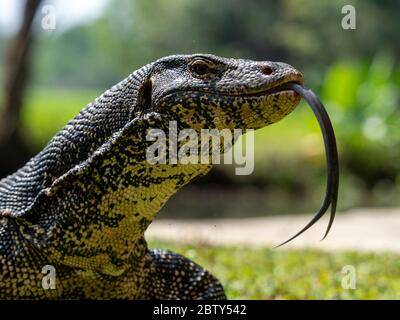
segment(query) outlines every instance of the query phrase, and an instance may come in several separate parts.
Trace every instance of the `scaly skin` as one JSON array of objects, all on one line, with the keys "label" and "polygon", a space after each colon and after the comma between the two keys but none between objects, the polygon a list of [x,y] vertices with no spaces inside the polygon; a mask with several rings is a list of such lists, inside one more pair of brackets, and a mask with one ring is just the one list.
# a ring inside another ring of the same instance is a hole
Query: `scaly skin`
[{"label": "scaly skin", "polygon": [[[0,181],[0,299],[79,298],[104,299],[110,298],[225,299],[223,288],[215,277],[186,258],[168,251],[148,249],[144,237],[144,232],[168,199],[196,176],[204,175],[211,169],[211,165],[199,164],[149,164],[146,160],[146,149],[151,143],[145,138],[149,128],[160,128],[168,132],[168,121],[177,121],[178,129],[192,128],[198,131],[203,128],[256,129],[278,121],[292,111],[301,99],[294,91],[266,92],[272,88],[288,82],[303,82],[302,74],[287,64],[222,58],[211,55],[176,55],[163,58],[136,71],[88,105],[55,136],[41,152],[14,174]],[[50,264],[56,269],[56,290],[42,289],[42,267]]]}]

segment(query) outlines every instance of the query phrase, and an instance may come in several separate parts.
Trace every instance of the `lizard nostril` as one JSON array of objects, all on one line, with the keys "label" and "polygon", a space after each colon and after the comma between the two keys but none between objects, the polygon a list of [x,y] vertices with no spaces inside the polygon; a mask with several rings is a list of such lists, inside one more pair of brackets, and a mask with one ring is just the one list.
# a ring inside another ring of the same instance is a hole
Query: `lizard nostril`
[{"label": "lizard nostril", "polygon": [[261,65],[261,72],[266,75],[268,75],[272,74],[274,70],[272,69],[273,68],[267,65],[263,65],[262,67]]}]

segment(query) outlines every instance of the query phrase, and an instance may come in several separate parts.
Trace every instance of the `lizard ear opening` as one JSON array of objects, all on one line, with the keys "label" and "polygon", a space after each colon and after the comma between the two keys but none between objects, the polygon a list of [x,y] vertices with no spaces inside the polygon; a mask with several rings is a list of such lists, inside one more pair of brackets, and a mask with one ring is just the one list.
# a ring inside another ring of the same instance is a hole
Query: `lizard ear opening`
[{"label": "lizard ear opening", "polygon": [[141,108],[150,109],[152,106],[152,89],[153,91],[152,85],[152,81],[149,79],[145,81],[140,90],[139,97],[140,105],[143,107]]}]

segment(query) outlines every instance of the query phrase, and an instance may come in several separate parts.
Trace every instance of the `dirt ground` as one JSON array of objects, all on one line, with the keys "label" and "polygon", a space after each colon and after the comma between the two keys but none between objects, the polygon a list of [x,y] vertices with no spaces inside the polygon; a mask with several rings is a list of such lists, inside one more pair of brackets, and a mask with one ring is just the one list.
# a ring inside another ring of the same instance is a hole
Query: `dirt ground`
[{"label": "dirt ground", "polygon": [[[300,215],[294,215],[259,218],[237,219],[189,220],[156,220],[149,228],[146,233],[146,238],[191,243],[208,243],[216,245],[240,245],[263,246],[274,246],[288,239],[303,227],[312,218],[312,214]],[[328,215],[295,240],[282,248],[303,248],[307,247],[325,250],[340,250],[389,251],[400,252],[400,208],[360,208],[338,213],[329,235],[324,241],[320,241],[325,231],[328,220]]]}]

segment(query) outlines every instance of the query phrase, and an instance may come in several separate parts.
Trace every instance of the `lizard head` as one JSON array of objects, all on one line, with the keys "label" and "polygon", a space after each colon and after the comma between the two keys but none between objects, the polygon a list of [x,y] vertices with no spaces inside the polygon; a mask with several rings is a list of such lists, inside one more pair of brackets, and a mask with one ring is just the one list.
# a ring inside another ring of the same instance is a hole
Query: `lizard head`
[{"label": "lizard head", "polygon": [[256,129],[277,122],[291,112],[298,104],[301,98],[297,93],[291,90],[281,88],[283,84],[294,83],[303,84],[303,75],[298,71],[289,65],[281,62],[259,61],[223,58],[208,54],[195,54],[193,55],[175,55],[162,58],[154,63],[147,84],[146,98],[151,106],[151,110],[167,116],[169,120],[175,120],[186,127],[197,129],[205,128],[230,129]]}]

